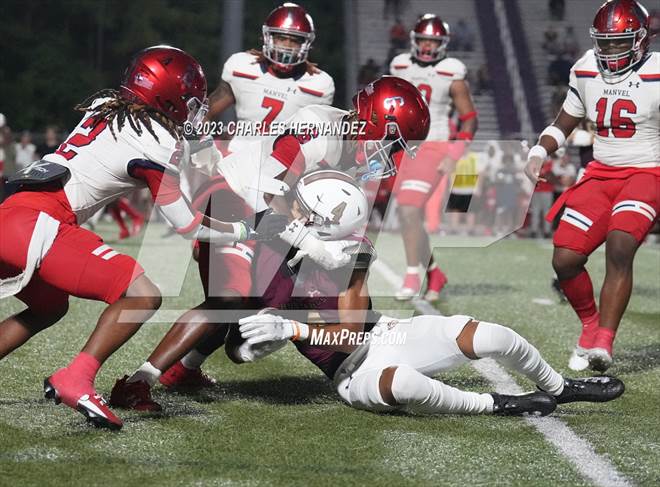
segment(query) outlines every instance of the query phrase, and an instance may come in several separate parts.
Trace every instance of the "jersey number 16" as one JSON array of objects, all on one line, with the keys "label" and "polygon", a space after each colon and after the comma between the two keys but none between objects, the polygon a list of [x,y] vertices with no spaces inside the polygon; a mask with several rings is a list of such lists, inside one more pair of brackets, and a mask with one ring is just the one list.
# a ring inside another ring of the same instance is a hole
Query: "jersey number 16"
[{"label": "jersey number 16", "polygon": [[597,118],[596,122],[598,135],[604,137],[610,137],[610,127],[612,135],[616,138],[631,138],[636,132],[636,127],[634,122],[631,118],[622,116],[622,111],[627,115],[637,113],[637,108],[635,104],[632,100],[624,99],[616,99],[612,105],[609,123],[606,119],[608,104],[608,98],[604,97],[599,99],[596,105]]}]

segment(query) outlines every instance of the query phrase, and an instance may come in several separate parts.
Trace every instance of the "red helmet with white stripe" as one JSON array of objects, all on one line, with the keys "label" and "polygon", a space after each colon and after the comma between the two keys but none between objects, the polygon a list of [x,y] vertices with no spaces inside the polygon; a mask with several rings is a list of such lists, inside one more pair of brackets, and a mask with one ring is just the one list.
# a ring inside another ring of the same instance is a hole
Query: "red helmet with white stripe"
[{"label": "red helmet with white stripe", "polygon": [[610,78],[622,75],[630,70],[644,59],[649,48],[650,38],[649,39],[650,19],[647,11],[641,4],[634,0],[609,0],[599,8],[590,31],[594,46],[594,51],[599,69],[603,78]]},{"label": "red helmet with white stripe", "polygon": [[[411,54],[414,59],[426,63],[430,63],[438,61],[445,57],[447,48],[450,38],[450,30],[448,24],[434,14],[426,14],[419,18],[413,29],[410,33],[411,47]],[[425,40],[435,41],[437,45],[433,46],[434,43],[426,43]]]},{"label": "red helmet with white stripe", "polygon": [[[267,18],[262,27],[263,39],[263,45],[262,50],[265,57],[281,69],[289,69],[306,61],[315,35],[314,23],[310,15],[301,7],[294,3],[285,3],[272,11]],[[294,47],[287,47],[276,44],[274,37],[278,35],[290,36],[299,40],[301,45]]]},{"label": "red helmet with white stripe", "polygon": [[363,159],[368,165],[368,172],[363,179],[377,179],[389,177],[396,173],[396,167],[393,157],[396,152],[404,150],[410,157],[414,157],[414,146],[410,146],[407,142],[422,141],[427,137],[430,126],[430,114],[428,106],[424,98],[414,85],[403,79],[393,76],[383,76],[368,85],[354,96],[353,103],[359,120],[365,122],[364,134],[359,136],[358,140],[362,148]]}]

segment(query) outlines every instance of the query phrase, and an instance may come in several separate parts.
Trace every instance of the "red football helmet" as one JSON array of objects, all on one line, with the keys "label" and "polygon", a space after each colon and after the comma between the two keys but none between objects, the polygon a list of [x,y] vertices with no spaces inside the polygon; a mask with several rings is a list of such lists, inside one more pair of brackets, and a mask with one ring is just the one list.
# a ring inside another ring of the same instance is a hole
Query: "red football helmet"
[{"label": "red football helmet", "polygon": [[396,173],[396,166],[393,157],[396,152],[404,150],[409,157],[414,157],[415,147],[408,146],[408,142],[422,141],[427,137],[430,126],[430,114],[428,106],[422,94],[410,82],[394,76],[383,76],[358,92],[352,99],[359,120],[366,122],[364,133],[357,137],[363,153],[358,155],[358,159],[366,163],[368,171],[362,179],[377,179],[386,178]]},{"label": "red football helmet", "polygon": [[[262,49],[264,56],[282,70],[286,70],[307,60],[308,54],[315,36],[314,24],[312,19],[305,9],[294,3],[285,3],[272,11],[267,18],[262,27],[263,37],[263,45]],[[273,36],[278,34],[292,36],[300,40],[300,47],[286,47],[276,45]]]},{"label": "red football helmet", "polygon": [[170,46],[161,45],[145,49],[137,53],[124,73],[120,88],[120,92],[122,96],[156,109],[179,124],[189,120],[195,125],[203,119],[207,110],[207,82],[201,66],[192,56],[181,50]]},{"label": "red football helmet", "polygon": [[[410,34],[411,46],[411,55],[416,59],[425,63],[430,63],[438,61],[445,57],[446,51],[450,38],[450,30],[448,24],[434,14],[426,14],[419,18]],[[439,43],[437,47],[420,47],[419,40],[433,40]]]},{"label": "red football helmet", "polygon": [[599,69],[603,78],[611,78],[624,74],[644,59],[649,47],[650,40],[649,36],[650,20],[648,13],[644,7],[635,0],[609,0],[599,8],[594,20],[590,32]]}]

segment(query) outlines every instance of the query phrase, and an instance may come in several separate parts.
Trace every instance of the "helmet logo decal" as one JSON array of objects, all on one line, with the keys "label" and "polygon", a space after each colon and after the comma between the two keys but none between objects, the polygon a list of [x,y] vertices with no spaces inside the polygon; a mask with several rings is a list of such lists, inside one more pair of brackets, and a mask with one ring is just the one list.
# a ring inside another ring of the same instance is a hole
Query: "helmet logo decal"
[{"label": "helmet logo decal", "polygon": [[152,89],[153,87],[153,82],[144,76],[143,73],[139,72],[135,74],[134,82],[135,84],[144,88],[148,89]]},{"label": "helmet logo decal", "polygon": [[396,108],[398,106],[404,106],[405,103],[403,97],[399,96],[395,96],[395,97],[384,98],[383,104],[386,109]]}]

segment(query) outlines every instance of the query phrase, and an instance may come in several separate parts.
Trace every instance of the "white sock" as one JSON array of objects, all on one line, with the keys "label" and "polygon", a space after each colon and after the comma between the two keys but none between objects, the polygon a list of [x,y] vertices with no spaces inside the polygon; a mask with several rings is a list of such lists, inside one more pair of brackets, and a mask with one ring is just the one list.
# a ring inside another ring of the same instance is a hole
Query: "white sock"
[{"label": "white sock", "polygon": [[209,356],[202,354],[196,350],[193,349],[181,359],[181,361],[184,367],[191,370],[199,369],[204,362]]},{"label": "white sock", "polygon": [[513,330],[500,325],[486,322],[480,322],[475,332],[473,340],[473,351],[480,358],[490,357],[525,376],[545,391],[554,395],[559,395],[563,391],[564,383],[563,377],[550,366],[542,357],[538,350]]},{"label": "white sock", "polygon": [[147,383],[151,388],[155,385],[162,373],[161,371],[154,367],[151,363],[147,361],[127,380],[128,383],[143,381]]},{"label": "white sock", "polygon": [[392,393],[397,403],[402,404],[408,412],[420,414],[469,414],[492,413],[494,401],[490,394],[486,394],[464,391],[452,387],[424,375],[408,365],[399,365],[394,375],[392,383]]},{"label": "white sock", "polygon": [[419,267],[417,266],[407,266],[407,274],[412,274],[419,275]]}]

